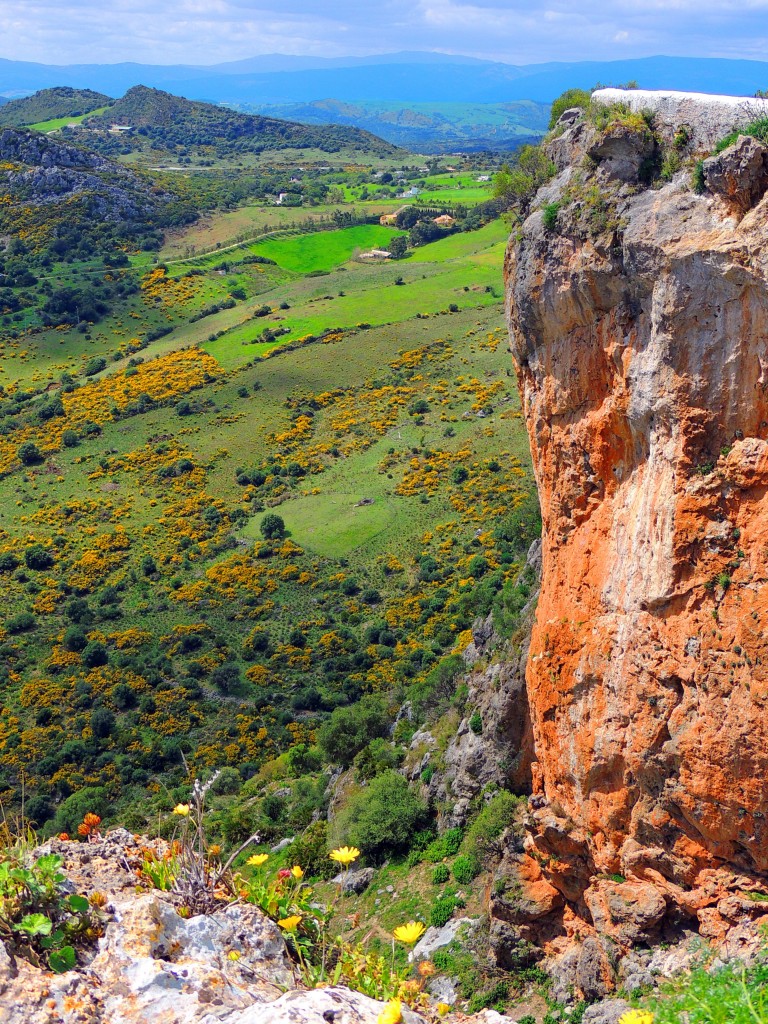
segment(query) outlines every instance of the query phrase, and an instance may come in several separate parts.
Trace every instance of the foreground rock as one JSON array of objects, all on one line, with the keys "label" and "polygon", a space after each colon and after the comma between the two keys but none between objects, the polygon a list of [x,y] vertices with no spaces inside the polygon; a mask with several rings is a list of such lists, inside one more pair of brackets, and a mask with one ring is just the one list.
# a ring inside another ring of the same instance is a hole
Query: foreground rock
[{"label": "foreground rock", "polygon": [[[67,874],[78,891],[90,896],[99,892],[105,899],[109,922],[97,948],[80,956],[79,968],[58,976],[31,966],[27,961],[11,958],[0,941],[0,1024],[377,1024],[385,1004],[342,986],[305,990],[278,927],[254,906],[223,902],[216,913],[187,917],[180,914],[169,893],[137,891],[137,870],[149,849],[161,856],[166,845],[116,829],[96,843],[82,843],[54,840],[37,852],[55,852],[63,857]],[[450,1015],[443,1019],[478,1024],[514,1024],[510,1019],[481,1016]],[[402,1005],[403,1024],[427,1024],[426,1018]]]},{"label": "foreground rock", "polygon": [[[768,892],[768,715],[768,559],[768,206],[765,146],[745,139],[705,164],[705,194],[693,193],[687,169],[663,187],[647,188],[628,157],[612,168],[619,155],[647,153],[647,131],[629,119],[600,134],[584,121],[564,125],[556,150],[574,160],[541,195],[542,202],[559,204],[555,231],[534,211],[507,253],[507,274],[512,348],[518,371],[544,520],[542,585],[526,675],[535,757],[527,849],[508,870],[524,894],[500,917],[520,939],[538,934],[554,953],[592,936],[605,936],[620,954],[635,945],[675,937],[686,927],[717,943],[754,933],[768,908],[750,894]],[[610,988],[617,964],[603,944],[592,956],[593,995]]]}]

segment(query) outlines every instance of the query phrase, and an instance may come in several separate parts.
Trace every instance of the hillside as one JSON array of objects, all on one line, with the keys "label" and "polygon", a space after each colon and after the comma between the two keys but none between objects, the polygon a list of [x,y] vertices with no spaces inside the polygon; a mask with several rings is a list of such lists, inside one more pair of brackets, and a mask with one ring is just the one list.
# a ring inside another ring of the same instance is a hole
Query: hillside
[{"label": "hillside", "polygon": [[112,105],[107,113],[85,119],[85,128],[107,130],[114,124],[130,126],[133,132],[121,134],[121,144],[133,148],[140,148],[145,142],[154,149],[163,148],[172,152],[178,148],[203,150],[220,158],[281,149],[316,149],[330,154],[349,148],[377,156],[391,156],[397,151],[395,147],[367,132],[354,128],[331,125],[312,126],[255,115],[244,114],[203,102],[192,101],[152,88],[137,85]]},{"label": "hillside", "polygon": [[331,123],[355,126],[367,130],[392,143],[414,152],[431,153],[512,149],[541,137],[546,130],[549,118],[549,105],[524,101],[502,104],[440,103],[415,103],[405,106],[393,103],[350,103],[330,99],[307,103],[255,107],[251,108],[262,114],[293,119],[306,123]]},{"label": "hillside", "polygon": [[[195,219],[196,212],[172,194],[154,186],[152,182],[94,152],[26,129],[0,128],[0,235],[7,239],[0,254],[0,310],[8,319],[12,314],[25,324],[33,309],[33,323],[48,322],[49,316],[61,323],[98,320],[126,289],[108,270],[128,263],[127,251],[151,250],[160,247],[161,228]],[[57,291],[49,286],[51,267],[63,262],[84,261],[90,266],[90,277],[76,282],[70,276]],[[103,268],[99,279],[92,275],[98,266]]]},{"label": "hillside", "polygon": [[42,90],[28,97],[7,102],[0,113],[0,126],[18,126],[30,125],[62,118],[82,116],[112,103],[112,98],[89,89],[76,89],[64,86]]}]

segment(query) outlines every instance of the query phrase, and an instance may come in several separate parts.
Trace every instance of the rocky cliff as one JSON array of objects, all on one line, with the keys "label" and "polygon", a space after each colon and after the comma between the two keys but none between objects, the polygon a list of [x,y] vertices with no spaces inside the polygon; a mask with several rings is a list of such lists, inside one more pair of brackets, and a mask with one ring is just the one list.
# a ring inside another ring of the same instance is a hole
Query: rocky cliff
[{"label": "rocky cliff", "polygon": [[532,926],[557,950],[577,937],[609,935],[622,949],[686,926],[716,939],[760,915],[768,868],[768,194],[768,147],[747,136],[699,168],[697,193],[692,186],[691,102],[667,100],[652,121],[625,109],[591,121],[579,111],[566,112],[549,149],[558,171],[509,245],[506,268],[511,344],[519,378],[543,513],[543,581],[526,675],[535,749],[533,806],[526,854],[515,857],[524,896],[505,915],[524,938]]}]

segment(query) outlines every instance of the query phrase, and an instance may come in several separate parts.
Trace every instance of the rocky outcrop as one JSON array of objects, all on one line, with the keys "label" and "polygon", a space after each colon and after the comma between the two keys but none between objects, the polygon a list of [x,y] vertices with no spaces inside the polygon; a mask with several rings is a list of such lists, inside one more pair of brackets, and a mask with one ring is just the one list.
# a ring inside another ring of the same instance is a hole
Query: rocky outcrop
[{"label": "rocky outcrop", "polygon": [[[338,984],[308,991],[277,925],[255,906],[221,899],[220,907],[211,913],[191,915],[178,906],[173,894],[137,887],[137,870],[150,854],[161,860],[170,847],[162,840],[150,840],[118,828],[95,841],[83,843],[55,839],[34,852],[34,856],[53,852],[61,857],[71,888],[88,896],[102,911],[107,926],[95,947],[80,951],[77,969],[56,975],[10,954],[0,940],[0,1024],[378,1024],[386,1004]],[[511,1018],[502,1015],[446,1013],[439,1014],[449,1024],[516,1024]],[[401,1005],[402,1024],[428,1024],[425,1016]],[[457,921],[450,937],[432,942],[431,951],[450,941],[462,925],[473,927],[473,921]],[[437,1018],[434,1005],[429,1012],[430,1021]]]},{"label": "rocky outcrop", "polygon": [[[565,126],[555,146],[573,160],[539,198],[559,205],[555,231],[545,225],[540,209],[530,215],[509,248],[506,267],[511,338],[544,518],[542,586],[526,675],[536,761],[527,853],[564,903],[546,912],[555,949],[591,934],[607,935],[623,949],[683,925],[721,938],[732,928],[761,916],[761,906],[744,894],[768,889],[768,554],[768,203],[763,146],[744,139],[705,165],[705,192],[693,192],[688,169],[662,187],[649,188],[627,174],[605,175],[594,157],[643,152],[644,133],[629,121],[612,129],[611,146],[585,121]],[[633,92],[622,96],[635,108],[645,98]],[[722,105],[714,104],[711,121],[718,124]]]},{"label": "rocky outcrop", "polygon": [[[440,823],[446,827],[460,826],[465,823],[473,802],[486,787],[503,787],[522,794],[530,791],[530,768],[532,757],[532,738],[526,698],[525,671],[541,570],[541,542],[537,540],[531,546],[524,566],[516,583],[525,580],[530,592],[529,600],[519,614],[519,626],[515,636],[504,642],[495,634],[492,617],[477,620],[473,626],[473,638],[464,655],[470,669],[466,677],[468,713],[461,721],[445,752],[445,770],[434,776],[429,787],[430,800],[443,809]],[[431,763],[433,739],[428,732],[419,732],[413,736],[412,749],[425,749],[424,758],[416,773]],[[477,731],[471,727],[471,715],[477,713],[481,728]]]},{"label": "rocky outcrop", "polygon": [[658,90],[605,88],[597,90],[591,95],[596,104],[610,105],[619,102],[635,113],[647,113],[652,115],[656,126],[666,141],[671,142],[682,131],[693,153],[710,151],[718,141],[739,126],[768,115],[768,100],[749,97],[741,97],[669,90]]}]

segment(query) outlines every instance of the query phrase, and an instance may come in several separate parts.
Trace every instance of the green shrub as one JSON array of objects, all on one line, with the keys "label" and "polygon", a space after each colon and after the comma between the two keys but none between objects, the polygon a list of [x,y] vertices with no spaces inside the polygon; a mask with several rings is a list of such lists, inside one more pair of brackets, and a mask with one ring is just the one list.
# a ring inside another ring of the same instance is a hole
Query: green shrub
[{"label": "green shrub", "polygon": [[541,535],[542,523],[541,514],[537,492],[531,491],[522,502],[515,507],[501,522],[494,530],[495,539],[509,544],[513,553],[519,556],[526,554],[532,542]]},{"label": "green shrub", "polygon": [[740,135],[750,136],[764,143],[768,143],[768,117],[763,117],[757,119],[746,125],[737,129],[719,141],[716,145],[714,150],[715,154],[718,154],[731,145],[736,142]]},{"label": "green shrub", "polygon": [[558,216],[561,206],[560,202],[555,201],[545,205],[543,208],[542,220],[545,229],[551,232],[556,230]]},{"label": "green shrub", "polygon": [[405,755],[403,749],[395,746],[385,738],[380,737],[373,740],[354,757],[353,764],[358,778],[365,781],[369,780],[389,769],[398,769]]},{"label": "green shrub", "polygon": [[549,129],[551,130],[565,111],[572,108],[577,107],[584,109],[588,107],[591,101],[591,93],[585,90],[577,88],[571,88],[562,93],[552,104],[550,114]]},{"label": "green shrub", "polygon": [[285,523],[281,516],[274,513],[269,513],[263,517],[260,526],[260,532],[265,539],[280,539],[285,536]]},{"label": "green shrub", "polygon": [[692,188],[695,193],[702,194],[706,191],[706,183],[703,162],[703,160],[698,160],[695,165],[692,177]]},{"label": "green shrub", "polygon": [[464,905],[463,901],[453,895],[447,894],[435,900],[430,910],[430,925],[437,928],[442,928],[451,918],[455,910]]},{"label": "green shrub", "polygon": [[50,550],[41,544],[37,543],[27,548],[24,554],[25,562],[28,568],[37,571],[42,571],[51,568],[54,564],[54,555]]},{"label": "green shrub", "polygon": [[462,853],[477,863],[481,863],[490,851],[494,841],[508,827],[514,823],[518,808],[524,799],[502,790],[497,793],[482,809],[468,828],[461,846]]},{"label": "green shrub", "polygon": [[42,462],[43,458],[42,454],[37,446],[34,442],[29,441],[21,444],[18,449],[17,453],[19,458],[23,465],[29,466],[38,464]]},{"label": "green shrub", "polygon": [[432,875],[432,883],[437,885],[442,884],[448,881],[450,874],[448,867],[444,864],[440,863],[434,869]]},{"label": "green shrub", "polygon": [[470,717],[469,722],[469,726],[473,733],[479,736],[482,732],[483,726],[482,721],[482,717],[479,711],[474,711]]},{"label": "green shrub", "polygon": [[387,734],[390,722],[390,717],[382,700],[376,696],[370,695],[362,698],[357,704],[335,709],[330,718],[319,730],[317,739],[318,745],[327,761],[347,767],[352,763],[357,754],[373,740]]},{"label": "green shrub", "polygon": [[425,850],[423,859],[432,863],[436,863],[457,853],[461,845],[464,834],[462,828],[453,828],[446,831],[436,839],[430,843]]},{"label": "green shrub", "polygon": [[684,1019],[689,1024],[768,1024],[768,965],[764,960],[748,971],[743,966],[729,965],[711,973],[703,967],[693,971],[691,975],[666,987],[660,994],[653,1007],[655,1024],[676,1024]]},{"label": "green shrub", "polygon": [[107,791],[104,787],[87,787],[72,794],[63,801],[56,812],[52,831],[56,833],[65,832],[76,836],[78,826],[82,821],[86,813],[94,813],[103,819],[109,812],[110,800]]},{"label": "green shrub", "polygon": [[460,855],[453,864],[452,871],[453,875],[457,882],[462,885],[468,885],[480,873],[480,865],[474,856]]},{"label": "green shrub", "polygon": [[504,164],[494,178],[493,184],[495,197],[502,200],[509,207],[519,207],[524,214],[539,188],[549,180],[556,172],[556,167],[542,147],[524,144],[518,151],[512,164]]},{"label": "green shrub", "polygon": [[36,624],[35,616],[30,612],[26,611],[18,614],[6,620],[5,627],[7,632],[12,635],[23,633],[35,628]]},{"label": "green shrub", "polygon": [[373,779],[367,787],[353,797],[334,822],[334,837],[340,841],[360,848],[366,856],[374,860],[379,860],[387,855],[404,851],[409,848],[414,833],[424,826],[428,818],[426,805],[411,791],[405,778],[395,771],[387,770]]},{"label": "green shrub", "polygon": [[89,642],[83,650],[81,656],[83,664],[88,668],[94,668],[108,664],[109,656],[106,646],[100,641],[94,640]]},{"label": "green shrub", "polygon": [[308,877],[330,878],[337,872],[337,865],[328,857],[329,847],[327,829],[327,821],[319,820],[309,825],[303,833],[296,838],[290,848],[290,858],[292,862],[301,866]]}]

